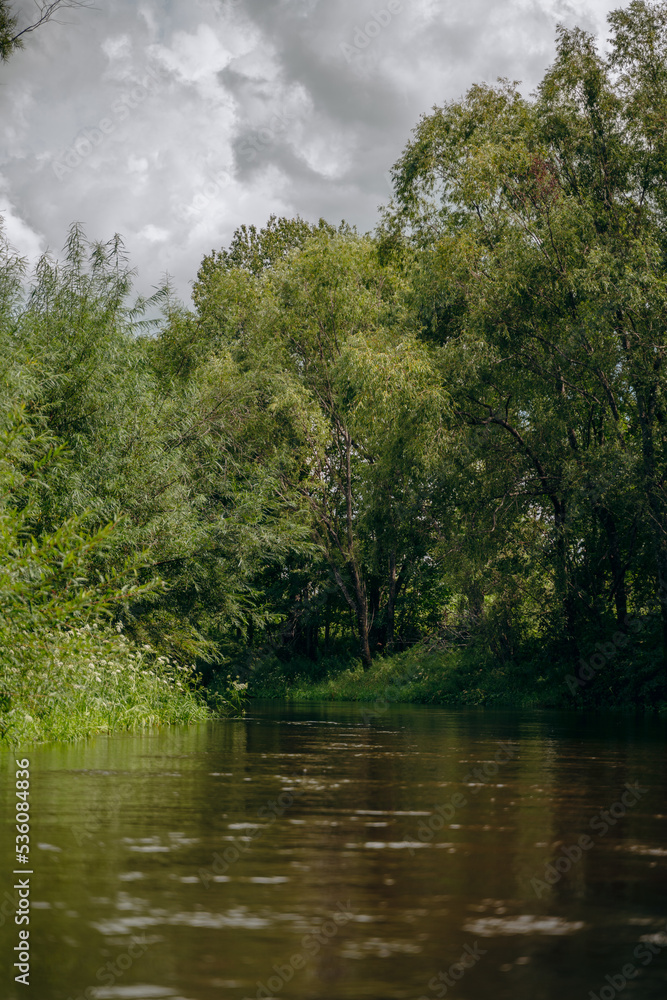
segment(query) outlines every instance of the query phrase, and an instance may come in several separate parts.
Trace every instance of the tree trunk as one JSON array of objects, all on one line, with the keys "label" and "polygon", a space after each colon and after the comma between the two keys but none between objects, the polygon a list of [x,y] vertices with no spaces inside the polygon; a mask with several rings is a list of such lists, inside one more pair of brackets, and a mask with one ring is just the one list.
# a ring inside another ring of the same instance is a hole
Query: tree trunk
[{"label": "tree trunk", "polygon": [[555,580],[556,592],[560,600],[563,611],[565,630],[565,646],[568,658],[574,663],[578,662],[579,656],[578,643],[576,637],[576,610],[573,597],[573,590],[567,563],[567,548],[565,532],[566,511],[565,504],[553,495],[551,497],[554,510],[554,519],[556,535],[556,557]]},{"label": "tree trunk", "polygon": [[353,561],[350,566],[354,587],[354,597],[349,591],[337,567],[333,567],[334,577],[348,605],[356,620],[359,634],[360,648],[364,669],[368,669],[372,663],[369,639],[368,612],[365,588],[357,569]]},{"label": "tree trunk", "polygon": [[330,645],[330,615],[329,598],[327,597],[325,608],[325,619],[324,642],[325,652],[328,653]]},{"label": "tree trunk", "polygon": [[658,595],[660,603],[662,627],[662,678],[665,695],[667,693],[667,545],[663,542],[657,546],[656,558],[658,581]]},{"label": "tree trunk", "polygon": [[662,625],[662,679],[665,693],[667,693],[667,513],[660,495],[661,483],[657,474],[653,434],[653,424],[654,416],[653,407],[647,405],[646,397],[655,394],[636,389],[638,415],[642,437],[642,450],[643,464],[642,471],[647,498],[653,519],[656,538],[656,564],[658,584],[658,598],[660,602]]},{"label": "tree trunk", "polygon": [[369,640],[368,606],[366,588],[361,576],[356,560],[354,549],[351,458],[352,442],[349,432],[345,431],[346,465],[346,478],[345,482],[346,504],[347,551],[354,584],[356,600],[356,611],[364,669],[370,668],[372,661]]},{"label": "tree trunk", "polygon": [[395,604],[397,593],[396,557],[395,550],[391,550],[389,558],[389,584],[386,617],[386,648],[387,652],[392,652],[394,647],[395,631]]},{"label": "tree trunk", "polygon": [[369,581],[368,587],[369,597],[368,603],[369,609],[369,641],[374,649],[379,648],[386,639],[384,625],[381,621],[380,614],[381,590],[379,582],[377,578],[372,577]]},{"label": "tree trunk", "polygon": [[627,616],[627,602],[626,571],[621,556],[618,541],[615,517],[600,503],[594,505],[595,512],[606,533],[609,545],[609,556],[613,579],[612,590],[615,604],[617,624],[619,628],[623,627]]},{"label": "tree trunk", "polygon": [[362,657],[364,669],[369,669],[372,664],[372,658],[369,641],[369,634],[367,617],[365,609],[358,614],[357,619],[359,628],[360,636]]},{"label": "tree trunk", "polygon": [[351,567],[354,582],[356,601],[356,614],[359,632],[364,669],[368,669],[372,663],[372,657],[370,648],[369,635],[368,604],[365,586],[354,562]]}]

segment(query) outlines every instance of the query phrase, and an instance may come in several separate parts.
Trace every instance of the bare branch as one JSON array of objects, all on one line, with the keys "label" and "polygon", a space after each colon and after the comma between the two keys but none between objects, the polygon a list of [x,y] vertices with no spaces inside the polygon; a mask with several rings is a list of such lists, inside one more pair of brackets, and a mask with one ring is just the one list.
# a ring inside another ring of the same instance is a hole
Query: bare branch
[{"label": "bare branch", "polygon": [[47,22],[52,20],[61,23],[56,16],[59,12],[67,9],[82,8],[90,8],[93,6],[90,0],[52,0],[52,2],[44,2],[44,0],[35,0],[35,4],[37,8],[37,18],[34,22],[15,34],[11,39],[10,43],[14,48],[21,44],[21,37],[35,30]]}]

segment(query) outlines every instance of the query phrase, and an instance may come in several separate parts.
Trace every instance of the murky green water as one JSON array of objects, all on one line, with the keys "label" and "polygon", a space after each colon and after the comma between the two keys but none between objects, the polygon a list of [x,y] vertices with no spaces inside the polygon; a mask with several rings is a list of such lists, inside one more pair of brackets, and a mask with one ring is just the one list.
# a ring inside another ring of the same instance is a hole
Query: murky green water
[{"label": "murky green water", "polygon": [[204,1000],[264,997],[344,1000],[451,997],[457,1000],[557,1000],[631,998],[665,1000],[667,983],[667,826],[665,724],[639,719],[569,717],[565,714],[468,712],[397,706],[364,722],[365,706],[254,707],[246,720],[33,750],[31,760],[30,986],[15,983],[11,966],[18,935],[11,904],[15,862],[13,811],[14,756],[2,755],[1,895],[10,913],[0,928],[0,997],[45,1000]]}]

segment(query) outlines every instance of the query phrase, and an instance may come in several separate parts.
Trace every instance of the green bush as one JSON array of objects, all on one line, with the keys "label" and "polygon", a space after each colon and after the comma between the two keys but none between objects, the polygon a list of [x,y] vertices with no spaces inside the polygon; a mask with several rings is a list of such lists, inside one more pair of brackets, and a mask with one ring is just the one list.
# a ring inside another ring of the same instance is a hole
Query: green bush
[{"label": "green bush", "polygon": [[140,649],[124,637],[120,624],[114,632],[104,621],[105,613],[158,587],[156,579],[140,584],[136,577],[144,562],[140,552],[102,573],[93,569],[93,557],[107,547],[117,526],[112,523],[90,532],[85,526],[85,514],[68,517],[55,527],[45,528],[40,515],[40,492],[49,489],[45,471],[67,461],[66,451],[19,408],[0,417],[0,742],[13,745],[38,740],[66,740],[97,733],[162,724],[201,721],[211,716],[205,702],[193,690],[193,668],[175,664],[146,644]]},{"label": "green bush", "polygon": [[0,744],[17,745],[35,741],[70,740],[99,733],[142,728],[149,726],[200,722],[212,717],[209,709],[195,688],[194,668],[177,664],[147,646],[140,650],[120,632],[96,623],[78,627],[54,630],[14,629],[11,647],[4,646],[0,655]]}]

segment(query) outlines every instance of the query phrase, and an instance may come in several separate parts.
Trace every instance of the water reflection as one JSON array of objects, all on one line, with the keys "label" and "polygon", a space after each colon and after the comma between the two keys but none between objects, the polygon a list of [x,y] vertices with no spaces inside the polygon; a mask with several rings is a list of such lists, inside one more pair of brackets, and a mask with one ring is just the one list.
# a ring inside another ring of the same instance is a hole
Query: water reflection
[{"label": "water reflection", "polygon": [[[249,719],[32,751],[32,974],[29,994],[43,1000],[269,998],[345,1000],[452,997],[456,1000],[559,1000],[566,994],[610,1000],[612,990],[647,1000],[665,996],[667,965],[665,725],[636,718],[587,718],[554,713],[455,712],[419,707],[396,707],[365,724],[363,706],[267,707],[255,707]],[[0,929],[0,996],[15,1000],[28,992],[14,981],[11,963],[17,928],[8,920]],[[14,831],[8,820],[15,763],[4,755],[2,873],[11,888]],[[637,782],[643,793],[621,811],[622,795]]]}]

